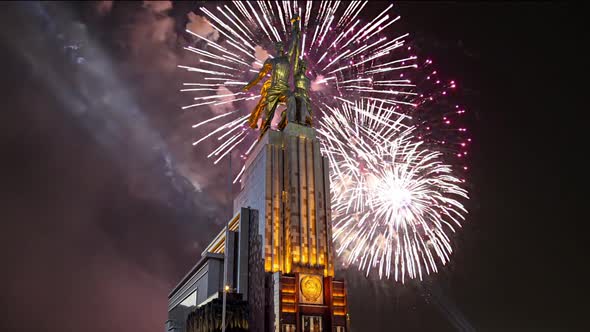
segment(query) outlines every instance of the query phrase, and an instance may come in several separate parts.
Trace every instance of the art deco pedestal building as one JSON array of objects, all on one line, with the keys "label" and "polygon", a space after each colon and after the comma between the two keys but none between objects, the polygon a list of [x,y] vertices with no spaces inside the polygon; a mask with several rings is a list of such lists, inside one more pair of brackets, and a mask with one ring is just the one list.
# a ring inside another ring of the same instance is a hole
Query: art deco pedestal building
[{"label": "art deco pedestal building", "polygon": [[[228,310],[228,317],[241,306],[247,306],[248,318],[243,330],[266,332],[274,331],[279,332],[347,332],[347,301],[344,281],[334,280],[334,255],[332,242],[328,166],[328,161],[320,154],[320,146],[313,128],[290,123],[283,131],[268,131],[254,149],[247,160],[241,182],[241,190],[233,202],[236,216],[229,224],[229,229],[224,229],[204,252],[201,261],[183,280],[170,295],[170,318],[168,330],[174,330],[175,320],[183,318],[173,312],[193,290],[197,293],[199,281],[209,279],[207,285],[200,286],[210,290],[195,301],[192,311],[197,312],[220,297],[222,288],[221,276],[224,272],[229,289],[235,289],[236,302]],[[222,271],[215,276],[201,272],[206,268],[211,271],[215,261],[223,261]],[[192,331],[218,331],[214,328],[207,330],[201,323],[198,327],[189,320],[185,325]]]}]

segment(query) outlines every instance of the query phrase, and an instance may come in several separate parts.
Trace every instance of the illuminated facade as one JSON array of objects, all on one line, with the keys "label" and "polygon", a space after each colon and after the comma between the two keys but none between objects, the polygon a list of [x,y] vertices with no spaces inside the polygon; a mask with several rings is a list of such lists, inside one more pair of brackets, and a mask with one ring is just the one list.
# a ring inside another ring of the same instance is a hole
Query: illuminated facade
[{"label": "illuminated facade", "polygon": [[[349,332],[347,325],[347,300],[344,282],[334,279],[334,256],[332,242],[328,167],[327,160],[321,156],[319,143],[312,128],[291,123],[282,131],[268,131],[254,149],[247,161],[241,181],[241,190],[234,201],[236,215],[229,224],[229,230],[224,229],[203,253],[203,257],[210,257],[205,261],[221,258],[223,270],[218,276],[208,275],[212,280],[206,285],[215,284],[220,288],[208,296],[199,297],[210,301],[196,302],[196,307],[211,305],[211,297],[219,299],[224,272],[229,288],[239,294],[239,299],[247,303],[249,315],[247,327],[249,331],[280,332]],[[170,295],[169,312],[173,312],[191,293],[189,284],[199,284],[195,277],[205,262],[189,273]],[[168,326],[182,325],[171,322]]]},{"label": "illuminated facade", "polygon": [[266,272],[281,272],[287,274],[298,272],[305,272],[311,268],[315,274],[320,270],[322,275],[326,277],[334,275],[333,255],[331,241],[329,182],[327,161],[321,156],[319,143],[315,137],[315,129],[294,124],[290,124],[283,132],[273,131],[264,136],[246,162],[246,169],[242,178],[242,189],[234,202],[234,209],[247,205],[259,211],[262,217],[259,224],[264,245],[264,266]]}]

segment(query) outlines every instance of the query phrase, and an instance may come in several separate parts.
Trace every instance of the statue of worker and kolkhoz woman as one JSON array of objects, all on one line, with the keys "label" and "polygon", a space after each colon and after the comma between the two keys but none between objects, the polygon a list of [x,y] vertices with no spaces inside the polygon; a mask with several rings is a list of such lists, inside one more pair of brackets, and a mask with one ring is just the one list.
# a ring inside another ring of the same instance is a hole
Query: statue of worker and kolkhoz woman
[{"label": "statue of worker and kolkhoz woman", "polygon": [[[286,104],[286,111],[281,114],[281,120],[278,126],[280,130],[284,129],[288,121],[304,125],[311,126],[312,118],[309,95],[310,80],[306,75],[306,62],[301,58],[300,41],[301,37],[300,22],[300,16],[291,19],[292,27],[291,39],[287,53],[282,42],[276,42],[276,57],[267,59],[255,78],[243,88],[244,92],[256,85],[271,71],[271,77],[264,82],[260,93],[261,98],[250,116],[248,121],[251,128],[256,129],[264,109],[265,115],[260,130],[260,139],[270,127],[277,107],[280,103]],[[293,68],[294,88],[292,92],[289,80]]]}]

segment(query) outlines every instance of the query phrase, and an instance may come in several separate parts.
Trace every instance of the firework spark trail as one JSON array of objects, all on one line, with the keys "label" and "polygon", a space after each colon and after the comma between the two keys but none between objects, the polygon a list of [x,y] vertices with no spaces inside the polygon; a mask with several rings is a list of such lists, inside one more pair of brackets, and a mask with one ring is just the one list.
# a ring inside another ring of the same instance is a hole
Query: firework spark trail
[{"label": "firework spark trail", "polygon": [[460,201],[468,198],[466,190],[461,187],[461,181],[454,176],[451,166],[441,162],[441,153],[425,149],[422,143],[413,137],[414,128],[405,126],[402,122],[412,120],[404,116],[395,117],[393,108],[387,109],[373,101],[351,104],[345,103],[339,109],[328,108],[320,127],[322,151],[330,161],[330,173],[335,240],[338,254],[368,273],[376,268],[380,276],[403,281],[408,277],[421,279],[424,275],[438,271],[438,264],[447,264],[452,250],[448,234],[460,226],[467,212]]},{"label": "firework spark trail", "polygon": [[[285,43],[290,40],[291,19],[297,14],[302,18],[301,26],[302,34],[301,57],[307,59],[309,74],[317,88],[309,92],[316,119],[320,121],[326,105],[337,106],[344,95],[349,99],[361,100],[371,98],[409,107],[414,107],[404,94],[415,93],[413,84],[402,85],[376,86],[372,82],[386,80],[388,72],[397,71],[402,72],[412,69],[415,58],[404,47],[408,33],[388,33],[388,37],[382,37],[381,33],[400,18],[392,14],[392,4],[374,17],[367,19],[365,24],[360,18],[368,1],[354,1],[346,3],[340,1],[326,2],[307,1],[301,4],[296,1],[254,2],[233,1],[225,6],[202,6],[199,10],[222,39],[214,40],[188,30],[186,31],[197,39],[193,45],[187,46],[186,50],[200,57],[197,66],[177,66],[200,75],[200,79],[181,91],[189,93],[201,93],[199,97],[193,98],[198,102],[181,107],[185,110],[211,109],[224,103],[230,104],[245,113],[253,107],[239,102],[256,99],[256,89],[246,97],[238,89],[241,85],[229,83],[249,81],[251,73],[256,73],[266,59],[260,58],[256,48],[271,50],[277,40]],[[214,142],[226,148],[244,150],[256,141],[257,131],[247,131],[239,144],[226,144],[222,141]],[[229,126],[223,121],[228,118],[216,116],[208,119],[208,123],[218,121],[223,130],[233,130],[236,124]],[[215,87],[227,87],[232,94],[216,95]]]},{"label": "firework spark trail", "polygon": [[443,160],[448,164],[453,165],[455,174],[461,177],[464,182],[469,170],[468,155],[472,140],[466,124],[469,120],[466,109],[461,105],[462,92],[455,80],[445,78],[434,66],[432,60],[427,57],[419,57],[423,59],[419,64],[419,69],[414,71],[405,71],[398,74],[399,80],[373,81],[374,89],[380,89],[385,86],[394,86],[398,84],[415,84],[417,95],[398,95],[398,103],[401,98],[415,106],[411,112],[413,119],[411,123],[415,128],[414,135],[423,142],[426,148],[441,152]]}]

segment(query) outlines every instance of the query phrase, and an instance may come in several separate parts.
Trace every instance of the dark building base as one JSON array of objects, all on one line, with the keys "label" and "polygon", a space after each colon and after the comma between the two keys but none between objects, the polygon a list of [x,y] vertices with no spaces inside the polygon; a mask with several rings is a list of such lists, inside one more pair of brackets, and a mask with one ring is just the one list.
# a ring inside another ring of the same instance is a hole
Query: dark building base
[{"label": "dark building base", "polygon": [[[221,328],[223,303],[222,298],[222,293],[218,298],[198,308],[188,315],[186,324],[186,332],[219,332],[223,330]],[[241,294],[229,293],[226,300],[226,332],[243,332],[250,331],[248,322],[249,314],[248,303],[242,300]]]}]

